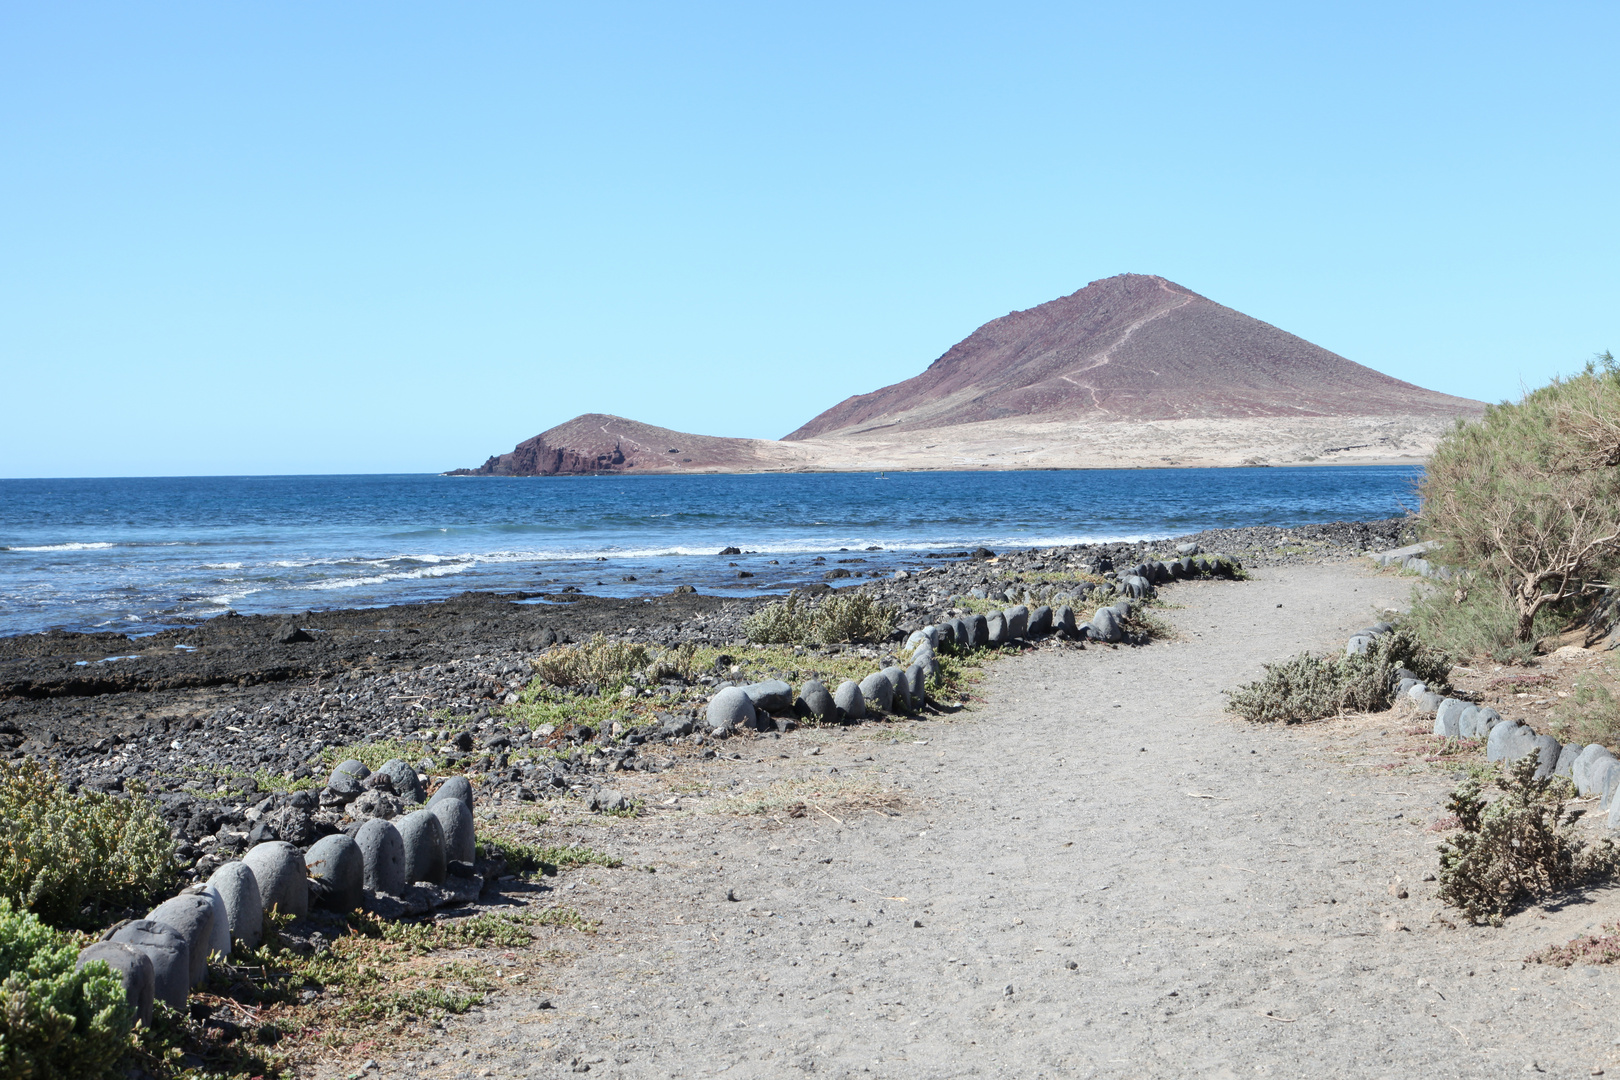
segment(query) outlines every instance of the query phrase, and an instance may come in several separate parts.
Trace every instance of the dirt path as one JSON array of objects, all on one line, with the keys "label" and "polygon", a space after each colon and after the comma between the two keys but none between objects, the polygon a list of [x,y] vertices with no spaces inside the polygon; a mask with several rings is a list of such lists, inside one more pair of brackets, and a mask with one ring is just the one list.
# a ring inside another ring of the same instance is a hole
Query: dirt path
[{"label": "dirt path", "polygon": [[[430,1048],[383,1062],[382,1076],[553,1076],[581,1068],[604,1077],[784,1076],[1495,1076],[1526,1071],[1578,1077],[1617,1067],[1613,971],[1520,964],[1530,950],[1617,915],[1614,895],[1518,916],[1503,930],[1449,929],[1435,920],[1433,833],[1450,780],[1425,766],[1402,776],[1365,767],[1391,743],[1383,720],[1259,730],[1225,716],[1220,691],[1301,648],[1330,649],[1405,594],[1406,583],[1341,565],[1263,571],[1251,583],[1174,586],[1169,595],[1183,640],[1139,649],[1035,652],[1000,664],[985,685],[988,702],[961,719],[907,725],[899,743],[813,733],[737,744],[749,782],[827,774],[898,793],[900,813],[812,811],[804,818],[663,812],[638,822],[604,822],[594,842],[655,871],[573,872],[557,898],[604,920],[571,963],[544,969],[539,988],[502,995],[479,1015],[455,1020]],[[1397,900],[1386,887],[1399,877],[1411,895]]]}]

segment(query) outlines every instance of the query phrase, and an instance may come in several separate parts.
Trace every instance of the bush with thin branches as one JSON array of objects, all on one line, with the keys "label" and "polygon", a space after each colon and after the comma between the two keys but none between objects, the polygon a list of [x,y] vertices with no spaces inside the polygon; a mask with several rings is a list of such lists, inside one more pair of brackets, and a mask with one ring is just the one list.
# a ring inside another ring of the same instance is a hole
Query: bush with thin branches
[{"label": "bush with thin branches", "polygon": [[1620,562],[1620,366],[1606,353],[1583,372],[1528,393],[1518,402],[1489,406],[1479,421],[1462,421],[1442,438],[1430,460],[1420,489],[1424,535],[1442,544],[1430,557],[1464,571],[1453,599],[1461,607],[1473,588],[1495,590],[1512,611],[1512,640],[1525,644],[1533,640],[1542,611],[1592,599],[1604,590],[1607,576]]}]

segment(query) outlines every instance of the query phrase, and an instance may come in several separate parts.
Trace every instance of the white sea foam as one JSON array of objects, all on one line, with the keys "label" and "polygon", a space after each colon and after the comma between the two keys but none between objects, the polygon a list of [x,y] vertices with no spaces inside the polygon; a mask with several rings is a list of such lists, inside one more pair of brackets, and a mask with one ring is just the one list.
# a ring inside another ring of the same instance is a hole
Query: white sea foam
[{"label": "white sea foam", "polygon": [[202,564],[201,568],[205,569],[220,570],[235,570],[244,568],[244,564],[240,562],[229,562],[225,563],[216,563]]},{"label": "white sea foam", "polygon": [[337,579],[308,583],[297,587],[309,590],[323,591],[383,584],[392,581],[442,577],[461,573],[474,568],[472,563],[432,566],[396,573]]},{"label": "white sea foam", "polygon": [[18,552],[46,552],[108,549],[117,546],[110,542],[91,542],[87,543],[74,542],[65,544],[30,546],[13,546],[2,549]]}]

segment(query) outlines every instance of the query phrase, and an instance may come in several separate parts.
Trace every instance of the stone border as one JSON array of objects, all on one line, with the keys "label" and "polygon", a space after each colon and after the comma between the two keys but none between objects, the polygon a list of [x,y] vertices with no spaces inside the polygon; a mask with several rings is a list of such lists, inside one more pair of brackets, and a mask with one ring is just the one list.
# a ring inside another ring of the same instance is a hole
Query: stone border
[{"label": "stone border", "polygon": [[[1221,554],[1204,554],[1197,544],[1181,544],[1177,549],[1181,559],[1138,563],[1109,586],[1084,585],[1076,591],[1080,600],[1091,594],[1122,596],[1113,604],[1097,608],[1090,621],[1080,625],[1069,603],[1018,603],[1001,611],[940,620],[913,632],[900,651],[906,658],[907,667],[888,666],[858,681],[846,680],[831,692],[818,679],[807,680],[796,694],[787,683],[775,680],[741,686],[723,685],[710,699],[704,716],[710,735],[723,738],[740,729],[788,731],[798,719],[851,722],[866,718],[869,703],[882,712],[905,714],[921,710],[928,702],[927,683],[942,674],[936,651],[945,647],[962,652],[1057,636],[1083,644],[1088,640],[1106,644],[1130,643],[1121,624],[1141,601],[1156,595],[1156,584],[1193,577],[1233,577],[1243,569],[1238,561]],[[1064,590],[1050,597],[1053,601],[1077,599]],[[1026,602],[1038,597],[1024,590]],[[1011,599],[1015,590],[1007,589],[1004,597]]]},{"label": "stone border", "polygon": [[[254,949],[262,941],[269,910],[301,918],[315,905],[340,914],[361,909],[391,920],[426,913],[434,908],[475,902],[505,871],[504,860],[477,857],[471,784],[462,776],[443,777],[429,799],[423,789],[427,779],[396,758],[372,773],[356,759],[339,763],[321,797],[324,804],[345,805],[373,793],[372,808],[388,815],[360,817],[343,830],[317,839],[305,850],[282,840],[262,841],[217,869],[205,884],[193,885],[157,906],[147,917],[115,926],[99,941],[80,951],[79,964],[105,961],[120,980],[137,1021],[150,1024],[155,1000],[184,1011],[190,991],[206,982],[209,961],[229,957],[235,943]],[[401,815],[408,804],[419,808]]]},{"label": "stone border", "polygon": [[[1434,692],[1412,672],[1399,668],[1396,673],[1397,703],[1404,696],[1420,714],[1434,716],[1433,735],[1454,739],[1484,739],[1487,761],[1512,763],[1534,755],[1537,759],[1536,779],[1560,776],[1570,779],[1580,797],[1597,796],[1600,811],[1607,811],[1607,827],[1612,831],[1620,828],[1620,761],[1602,744],[1561,743],[1550,734],[1538,734],[1525,722],[1504,720],[1495,710],[1460,698],[1446,697]],[[1375,638],[1393,628],[1387,622],[1360,631],[1347,641],[1346,655],[1365,652]]]},{"label": "stone border", "polygon": [[1437,541],[1426,541],[1384,552],[1368,553],[1367,557],[1381,568],[1396,565],[1424,576],[1449,581],[1453,575],[1449,567],[1434,564],[1422,556],[1442,545]]}]

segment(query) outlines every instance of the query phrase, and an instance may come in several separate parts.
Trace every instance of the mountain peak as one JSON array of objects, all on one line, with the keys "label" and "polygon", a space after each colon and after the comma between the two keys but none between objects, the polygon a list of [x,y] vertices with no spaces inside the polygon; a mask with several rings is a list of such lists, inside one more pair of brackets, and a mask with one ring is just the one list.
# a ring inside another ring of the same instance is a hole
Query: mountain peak
[{"label": "mountain peak", "polygon": [[913,378],[843,401],[785,437],[790,440],[895,427],[920,429],[1011,418],[1033,421],[1086,419],[1152,420],[1278,416],[1455,415],[1478,410],[1478,403],[1423,389],[1382,374],[1223,305],[1158,275],[1122,274],[1092,282],[1072,294],[986,322]]}]

